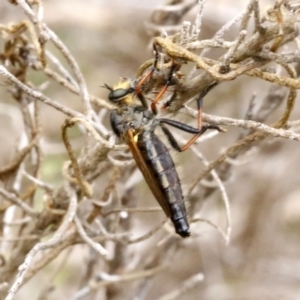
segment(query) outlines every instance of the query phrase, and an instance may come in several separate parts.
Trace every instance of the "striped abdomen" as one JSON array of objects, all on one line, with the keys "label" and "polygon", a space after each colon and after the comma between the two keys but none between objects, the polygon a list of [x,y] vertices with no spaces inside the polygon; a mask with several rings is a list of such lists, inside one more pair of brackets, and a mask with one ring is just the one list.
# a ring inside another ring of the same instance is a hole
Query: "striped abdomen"
[{"label": "striped abdomen", "polygon": [[164,202],[162,206],[165,212],[171,219],[174,225],[177,234],[183,237],[186,237],[190,235],[189,226],[186,215],[186,211],[184,203],[180,181],[171,156],[167,148],[152,131],[142,131],[138,136],[137,146],[139,149],[144,160],[154,177],[158,187],[161,191],[165,199],[157,199],[159,203]]}]

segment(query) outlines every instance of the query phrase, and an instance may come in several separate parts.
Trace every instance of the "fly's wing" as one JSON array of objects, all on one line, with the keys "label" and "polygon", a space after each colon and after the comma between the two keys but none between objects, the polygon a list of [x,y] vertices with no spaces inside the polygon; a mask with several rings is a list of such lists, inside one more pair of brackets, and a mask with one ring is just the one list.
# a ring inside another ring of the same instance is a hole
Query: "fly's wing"
[{"label": "fly's wing", "polygon": [[154,196],[164,211],[168,218],[169,216],[170,218],[170,210],[167,199],[166,200],[160,189],[155,179],[144,160],[137,146],[133,136],[133,132],[129,129],[126,133],[126,141],[132,153],[133,157],[136,162],[136,163],[144,177],[148,185]]}]

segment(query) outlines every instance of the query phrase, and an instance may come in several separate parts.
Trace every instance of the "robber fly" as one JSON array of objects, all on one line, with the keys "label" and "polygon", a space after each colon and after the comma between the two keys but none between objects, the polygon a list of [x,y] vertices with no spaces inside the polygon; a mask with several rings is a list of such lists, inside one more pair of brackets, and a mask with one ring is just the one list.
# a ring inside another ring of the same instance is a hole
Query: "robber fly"
[{"label": "robber fly", "polygon": [[137,164],[154,196],[164,211],[166,215],[170,218],[174,225],[176,233],[183,237],[191,236],[179,177],[176,170],[171,156],[167,148],[154,132],[159,126],[167,138],[171,146],[178,151],[183,151],[166,125],[168,125],[198,136],[205,132],[208,129],[214,129],[221,130],[216,126],[211,125],[203,126],[200,130],[174,120],[156,117],[154,112],[149,109],[145,100],[141,93],[137,94],[136,91],[137,81],[124,80],[113,88],[106,85],[104,86],[111,91],[108,97],[110,101],[117,105],[116,109],[112,110],[110,117],[111,127],[115,134],[128,145]]}]

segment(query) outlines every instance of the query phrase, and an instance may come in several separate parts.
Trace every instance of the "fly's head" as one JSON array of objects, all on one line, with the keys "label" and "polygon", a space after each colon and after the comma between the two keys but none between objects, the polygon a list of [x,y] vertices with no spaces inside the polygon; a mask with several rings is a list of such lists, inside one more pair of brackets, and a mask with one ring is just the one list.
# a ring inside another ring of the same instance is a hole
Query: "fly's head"
[{"label": "fly's head", "polygon": [[108,96],[109,101],[119,106],[126,105],[126,106],[133,105],[134,103],[134,95],[135,89],[134,89],[132,81],[128,79],[124,78],[117,84],[113,88],[105,84],[104,83],[104,87],[108,89],[110,92]]}]

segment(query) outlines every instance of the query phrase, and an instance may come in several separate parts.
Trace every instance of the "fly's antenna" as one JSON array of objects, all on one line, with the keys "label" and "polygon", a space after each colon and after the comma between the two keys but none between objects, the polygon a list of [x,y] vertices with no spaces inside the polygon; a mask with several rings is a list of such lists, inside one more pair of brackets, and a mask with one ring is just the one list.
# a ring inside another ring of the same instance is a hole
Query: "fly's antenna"
[{"label": "fly's antenna", "polygon": [[104,82],[104,85],[99,87],[104,88],[105,88],[111,91],[112,93],[113,89],[114,88],[112,88],[106,84]]}]

